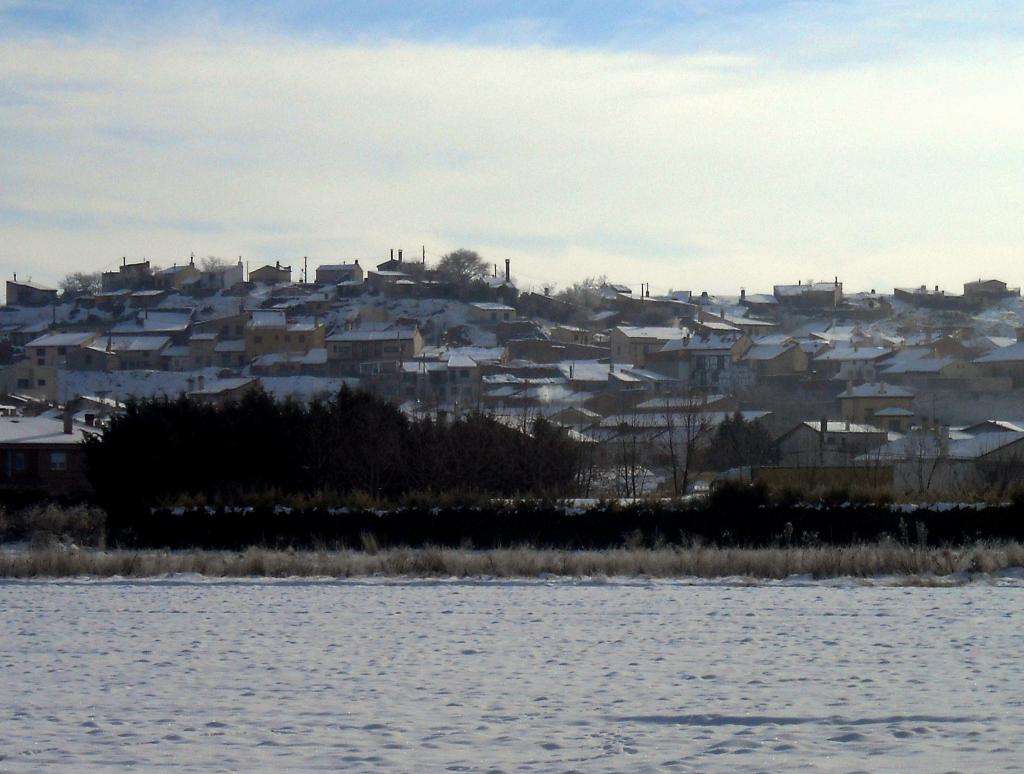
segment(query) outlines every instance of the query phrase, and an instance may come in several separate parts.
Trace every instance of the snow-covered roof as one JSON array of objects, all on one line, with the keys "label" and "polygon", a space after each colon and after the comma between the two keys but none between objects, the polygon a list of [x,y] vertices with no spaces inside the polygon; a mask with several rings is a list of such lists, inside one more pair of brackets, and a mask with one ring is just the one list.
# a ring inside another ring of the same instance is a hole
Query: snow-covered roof
[{"label": "snow-covered roof", "polygon": [[912,347],[896,352],[882,367],[882,374],[937,373],[958,360],[952,356],[940,357],[933,357],[930,349],[926,347]]},{"label": "snow-covered roof", "polygon": [[39,291],[56,292],[56,289],[30,280],[28,281],[24,281],[8,280],[8,283],[13,285],[27,288]]},{"label": "snow-covered roof", "polygon": [[71,333],[61,333],[45,335],[28,342],[27,347],[72,347],[83,346],[95,338],[96,334],[92,332],[75,332]]},{"label": "snow-covered roof", "polygon": [[230,378],[222,378],[207,380],[202,388],[195,389],[191,391],[191,395],[213,396],[237,390],[252,384],[257,381],[250,377],[232,377]]},{"label": "snow-covered roof", "polygon": [[666,326],[620,326],[615,329],[628,338],[645,339],[651,339],[669,341],[682,339],[690,334],[689,330],[685,328]]},{"label": "snow-covered roof", "polygon": [[746,351],[742,360],[762,361],[772,360],[780,356],[796,346],[794,342],[790,344],[756,344]]},{"label": "snow-covered roof", "polygon": [[[839,420],[828,420],[826,423],[826,432],[832,434],[850,433],[851,434],[867,434],[872,433],[885,434],[886,431],[872,425],[867,424],[855,423]],[[820,421],[805,421],[801,424],[806,426],[817,432],[821,432],[821,425]]]},{"label": "snow-covered roof", "polygon": [[875,383],[867,383],[850,387],[839,394],[838,398],[842,399],[847,398],[877,398],[881,397],[912,398],[915,393],[905,388],[883,382],[877,382]]},{"label": "snow-covered roof", "polygon": [[505,304],[494,302],[472,302],[469,306],[482,311],[505,311],[514,312],[515,308]]},{"label": "snow-covered roof", "polygon": [[411,339],[415,336],[416,327],[406,328],[395,327],[385,330],[356,328],[331,334],[326,340],[332,342],[354,342],[389,341]]},{"label": "snow-covered roof", "polygon": [[896,417],[914,417],[914,411],[899,407],[887,407],[874,412],[873,416],[885,418]]},{"label": "snow-covered roof", "polygon": [[567,361],[556,364],[559,371],[566,377],[578,382],[607,382],[609,373],[609,364],[595,361]]},{"label": "snow-covered roof", "polygon": [[979,363],[997,363],[1024,362],[1024,342],[1018,341],[1008,346],[996,348],[985,354],[977,358],[974,362]]},{"label": "snow-covered roof", "polygon": [[81,428],[73,426],[71,433],[63,433],[63,419],[48,416],[39,416],[35,417],[0,417],[0,443],[9,444],[52,445],[74,445],[80,443],[88,435],[97,433],[89,433]]},{"label": "snow-covered roof", "polygon": [[854,347],[846,345],[840,345],[832,349],[822,352],[814,357],[816,361],[840,362],[849,361],[877,360],[892,354],[892,350],[882,347],[865,346],[861,347]]},{"label": "snow-covered roof", "polygon": [[252,328],[283,328],[287,326],[286,316],[283,311],[271,310],[258,310],[252,312],[252,318],[247,322],[247,327]]},{"label": "snow-covered roof", "polygon": [[460,353],[456,353],[449,356],[447,363],[450,368],[473,368],[477,366],[476,361],[469,355]]},{"label": "snow-covered roof", "polygon": [[739,328],[726,322],[718,320],[719,321],[706,320],[697,324],[701,327],[711,331],[724,332],[735,332],[739,331]]},{"label": "snow-covered roof", "polygon": [[242,339],[236,339],[232,340],[224,340],[217,343],[214,348],[214,351],[220,353],[237,353],[245,351],[245,341]]},{"label": "snow-covered roof", "polygon": [[668,341],[659,351],[663,352],[686,351],[696,352],[715,351],[730,351],[738,339],[736,335],[709,334],[697,336],[687,336]]},{"label": "snow-covered roof", "polygon": [[106,340],[100,339],[94,349],[109,349],[116,352],[152,352],[159,351],[170,343],[170,338],[165,336],[109,336]]}]

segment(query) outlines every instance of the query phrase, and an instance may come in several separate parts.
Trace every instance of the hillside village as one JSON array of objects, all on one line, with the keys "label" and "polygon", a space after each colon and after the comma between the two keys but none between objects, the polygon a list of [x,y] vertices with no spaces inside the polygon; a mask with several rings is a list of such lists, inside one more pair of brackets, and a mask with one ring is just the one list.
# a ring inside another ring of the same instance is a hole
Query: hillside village
[{"label": "hillside village", "polygon": [[[77,450],[84,435],[95,433],[132,398],[187,396],[220,405],[256,389],[303,401],[348,387],[366,390],[399,405],[410,416],[454,417],[480,410],[528,433],[532,417],[545,416],[588,449],[594,464],[585,495],[681,494],[706,485],[713,475],[699,466],[700,453],[727,417],[760,423],[774,441],[778,457],[757,474],[776,477],[801,472],[852,481],[880,475],[901,491],[970,490],[1005,484],[1024,459],[1024,313],[1019,290],[995,279],[967,281],[957,292],[931,287],[846,292],[840,279],[775,285],[770,292],[725,296],[686,290],[656,296],[647,289],[594,280],[560,292],[518,289],[511,264],[479,264],[454,274],[398,250],[381,261],[356,260],[316,266],[271,264],[249,270],[241,263],[183,261],[166,269],[128,260],[99,277],[98,286],[59,290],[14,277],[6,281],[7,304],[0,311],[0,481],[7,487],[34,484],[61,491],[82,479]],[[755,475],[739,454],[739,475]]]}]

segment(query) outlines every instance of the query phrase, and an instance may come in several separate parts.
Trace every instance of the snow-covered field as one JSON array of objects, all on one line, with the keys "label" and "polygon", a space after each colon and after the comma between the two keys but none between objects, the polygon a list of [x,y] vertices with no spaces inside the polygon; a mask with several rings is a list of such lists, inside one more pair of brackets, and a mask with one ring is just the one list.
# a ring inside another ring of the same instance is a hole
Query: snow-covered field
[{"label": "snow-covered field", "polygon": [[1021,767],[1024,738],[1023,582],[1013,579],[941,589],[792,581],[766,584],[661,582],[483,581],[214,581],[184,578],[147,581],[0,582],[0,771],[190,770],[195,771],[311,770],[480,771],[718,771],[795,770],[1004,771]]}]

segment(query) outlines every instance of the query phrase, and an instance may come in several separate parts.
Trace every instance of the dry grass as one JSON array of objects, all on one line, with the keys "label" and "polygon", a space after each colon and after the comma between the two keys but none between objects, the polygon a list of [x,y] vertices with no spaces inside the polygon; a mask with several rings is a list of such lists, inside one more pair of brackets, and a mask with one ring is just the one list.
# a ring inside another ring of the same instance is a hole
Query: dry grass
[{"label": "dry grass", "polygon": [[911,579],[940,578],[957,573],[987,573],[1024,566],[1024,543],[981,543],[958,548],[925,548],[887,542],[839,547],[740,549],[695,546],[678,548],[577,551],[535,549],[527,547],[481,551],[445,548],[321,551],[276,551],[254,548],[241,553],[210,551],[103,551],[56,546],[0,551],[0,578],[123,577],[145,578],[176,574],[195,574],[214,577],[455,577],[526,578],[545,575],[575,577],[719,578],[736,576],[763,579],[780,579],[799,574],[821,578],[893,575]]}]

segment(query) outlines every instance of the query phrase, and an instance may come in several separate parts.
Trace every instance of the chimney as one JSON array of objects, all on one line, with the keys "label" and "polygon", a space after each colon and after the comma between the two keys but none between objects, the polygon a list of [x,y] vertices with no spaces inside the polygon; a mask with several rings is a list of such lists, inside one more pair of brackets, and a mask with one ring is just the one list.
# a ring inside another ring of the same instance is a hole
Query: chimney
[{"label": "chimney", "polygon": [[403,262],[403,250],[399,248],[398,253],[398,262],[401,263]]},{"label": "chimney", "polygon": [[394,261],[394,249],[392,248],[390,252],[390,260]]},{"label": "chimney", "polygon": [[505,281],[510,283],[510,259],[506,258],[505,261]]},{"label": "chimney", "polygon": [[740,296],[740,300],[741,302],[745,300],[745,289],[741,289]]},{"label": "chimney", "polygon": [[280,260],[276,261],[275,268],[280,269]]},{"label": "chimney", "polygon": [[70,436],[73,432],[73,415],[74,401],[67,401],[65,404],[63,414],[63,433]]},{"label": "chimney", "polygon": [[354,265],[358,266],[359,265],[359,261],[357,258],[354,262]]},{"label": "chimney", "polygon": [[939,286],[937,285],[935,285],[934,290],[937,294],[939,291]]},{"label": "chimney", "polygon": [[824,435],[827,431],[827,418],[822,417],[820,421],[819,428],[822,438]]},{"label": "chimney", "polygon": [[425,264],[425,245],[422,245],[422,255],[421,262],[424,266]]}]

